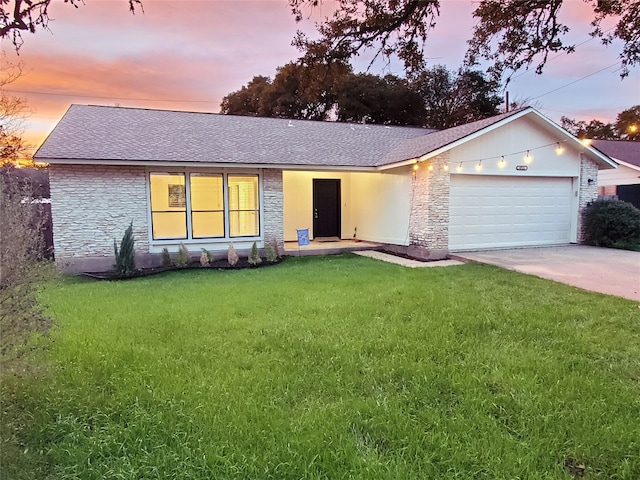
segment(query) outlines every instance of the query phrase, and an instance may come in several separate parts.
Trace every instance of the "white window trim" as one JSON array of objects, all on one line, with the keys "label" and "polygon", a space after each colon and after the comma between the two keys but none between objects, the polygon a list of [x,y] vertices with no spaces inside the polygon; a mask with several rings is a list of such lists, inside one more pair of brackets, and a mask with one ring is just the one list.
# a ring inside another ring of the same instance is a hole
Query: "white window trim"
[{"label": "white window trim", "polygon": [[[147,203],[146,207],[147,213],[149,248],[150,253],[160,253],[163,248],[177,247],[182,243],[195,251],[204,248],[211,250],[226,250],[231,242],[237,249],[250,248],[253,243],[257,242],[259,247],[264,247],[264,188],[262,174],[262,170],[252,169],[235,169],[219,168],[215,169],[197,168],[160,167],[147,169],[145,173],[146,179],[145,183]],[[151,200],[150,177],[151,173],[179,173],[185,175],[187,231],[188,239],[153,239]],[[190,173],[219,175],[223,176],[224,228],[225,233],[224,237],[206,238],[189,238],[192,234],[191,223]],[[250,175],[258,177],[259,218],[259,236],[230,237],[228,190],[228,179],[229,175]]]}]

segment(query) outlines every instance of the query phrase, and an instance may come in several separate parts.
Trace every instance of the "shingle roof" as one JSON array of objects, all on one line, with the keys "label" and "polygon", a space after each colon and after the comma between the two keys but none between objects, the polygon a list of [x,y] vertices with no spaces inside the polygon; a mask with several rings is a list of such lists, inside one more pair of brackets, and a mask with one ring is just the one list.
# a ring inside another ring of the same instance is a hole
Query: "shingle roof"
[{"label": "shingle roof", "polygon": [[36,153],[36,158],[41,161],[54,160],[102,160],[186,162],[277,165],[288,165],[337,167],[373,167],[384,154],[404,141],[433,132],[422,128],[369,125],[224,115],[217,114],[98,106],[72,105]]},{"label": "shingle roof", "polygon": [[592,146],[593,146],[610,157],[640,167],[640,141],[600,140],[596,139],[592,141]]},{"label": "shingle roof", "polygon": [[439,149],[510,117],[526,109],[522,108],[510,112],[494,116],[484,119],[421,136],[408,139],[391,150],[377,163],[377,166],[387,165],[409,159],[417,158],[424,155],[435,151]]}]

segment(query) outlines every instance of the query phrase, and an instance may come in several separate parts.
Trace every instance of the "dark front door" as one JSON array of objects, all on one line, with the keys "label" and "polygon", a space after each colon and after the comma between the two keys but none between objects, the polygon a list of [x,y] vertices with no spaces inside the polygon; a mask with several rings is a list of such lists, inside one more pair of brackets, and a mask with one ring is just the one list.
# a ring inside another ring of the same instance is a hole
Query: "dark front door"
[{"label": "dark front door", "polygon": [[321,237],[336,237],[340,238],[341,234],[340,223],[341,225],[340,192],[340,179],[313,179],[313,234],[314,238]]}]

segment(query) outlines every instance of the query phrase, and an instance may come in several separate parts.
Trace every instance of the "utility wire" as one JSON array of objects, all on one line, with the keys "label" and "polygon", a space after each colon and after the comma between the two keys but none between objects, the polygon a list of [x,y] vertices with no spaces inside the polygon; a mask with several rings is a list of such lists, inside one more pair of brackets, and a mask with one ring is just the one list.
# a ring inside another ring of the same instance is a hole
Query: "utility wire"
[{"label": "utility wire", "polygon": [[120,100],[130,100],[143,101],[164,102],[187,103],[215,103],[214,101],[200,100],[187,100],[165,99],[138,98],[124,97],[116,97],[93,95],[88,95],[69,93],[60,93],[37,91],[6,89],[2,89],[3,91],[13,93],[19,93],[37,95],[57,96],[68,97],[92,98],[95,99]]},{"label": "utility wire", "polygon": [[583,80],[590,77],[602,72],[614,66],[619,64],[619,62],[616,62],[592,73],[575,80],[571,82],[566,84],[544,93],[534,97],[532,97],[528,100],[534,100],[542,97],[567,87]]}]

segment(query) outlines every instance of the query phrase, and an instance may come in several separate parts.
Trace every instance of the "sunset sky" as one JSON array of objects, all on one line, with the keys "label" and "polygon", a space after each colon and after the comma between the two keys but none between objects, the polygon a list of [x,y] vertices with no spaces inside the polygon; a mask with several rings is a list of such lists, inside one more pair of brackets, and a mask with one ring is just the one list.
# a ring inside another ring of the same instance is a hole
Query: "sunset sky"
[{"label": "sunset sky", "polygon": [[[24,61],[26,74],[7,88],[13,94],[26,98],[34,112],[26,124],[26,137],[34,144],[40,144],[71,103],[217,112],[223,96],[238,89],[256,75],[274,76],[277,67],[297,58],[300,53],[290,45],[297,28],[312,34],[314,22],[331,12],[332,2],[328,0],[305,22],[297,25],[285,0],[199,0],[144,0],[144,13],[130,14],[125,0],[89,0],[77,9],[61,0],[52,0],[50,30],[24,35],[25,41],[18,58],[7,40],[1,43],[9,61]],[[576,53],[552,59],[542,76],[529,72],[516,74],[509,87],[510,99],[530,98],[541,112],[557,122],[562,114],[580,120],[614,121],[618,112],[640,103],[640,70],[637,66],[625,80],[620,80],[618,56],[622,45],[602,46],[597,39],[589,41],[589,5],[580,0],[565,0],[563,19],[573,28],[567,39],[579,45]],[[429,65],[443,64],[454,70],[461,64],[473,24],[473,3],[468,0],[443,0],[440,19],[426,46]],[[369,72],[402,74],[398,64],[393,63],[385,69],[377,65]],[[356,70],[364,70],[369,61],[361,58],[355,62]]]}]

